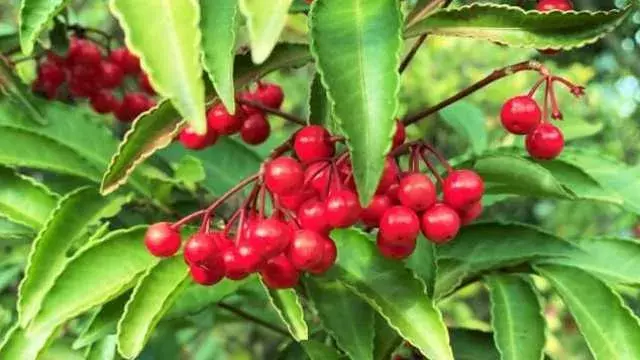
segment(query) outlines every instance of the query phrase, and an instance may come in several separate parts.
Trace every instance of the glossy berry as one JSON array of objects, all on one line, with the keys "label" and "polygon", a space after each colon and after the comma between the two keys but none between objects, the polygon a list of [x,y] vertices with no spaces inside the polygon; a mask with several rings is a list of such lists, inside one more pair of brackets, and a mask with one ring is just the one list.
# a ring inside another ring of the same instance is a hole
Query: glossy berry
[{"label": "glossy berry", "polygon": [[184,247],[183,255],[186,262],[190,265],[204,266],[208,268],[219,266],[222,260],[221,255],[217,246],[215,243],[213,235],[205,233],[197,233],[187,240]]},{"label": "glossy berry", "polygon": [[212,145],[216,142],[218,138],[218,134],[212,129],[208,129],[206,133],[202,135],[195,132],[191,125],[186,125],[180,132],[178,139],[183,145],[186,148],[194,150],[200,150]]},{"label": "glossy berry", "polygon": [[264,265],[260,271],[263,280],[267,287],[274,289],[279,289],[292,288],[298,283],[299,277],[299,272],[285,255],[280,255],[272,259],[271,259]]},{"label": "glossy berry", "polygon": [[69,61],[74,64],[80,64],[93,65],[98,66],[102,58],[102,55],[100,49],[97,45],[90,41],[83,39],[76,39],[74,45],[70,44],[69,55]]},{"label": "glossy berry", "polygon": [[299,191],[292,192],[291,194],[283,195],[277,197],[279,205],[288,210],[297,211],[304,202],[312,198],[316,195],[312,188],[305,187]]},{"label": "glossy berry", "polygon": [[380,233],[378,233],[376,243],[379,250],[381,254],[385,257],[392,259],[399,260],[404,259],[408,257],[412,254],[415,249],[416,243],[416,239],[414,238],[408,242],[402,245],[396,245],[390,242]]},{"label": "glossy berry", "polygon": [[261,261],[261,255],[252,247],[248,245],[241,245],[237,247],[233,246],[228,247],[223,251],[222,256],[224,260],[225,274],[226,277],[232,280],[240,280],[245,278],[252,273],[256,271]]},{"label": "glossy berry", "polygon": [[324,127],[317,125],[308,125],[299,130],[295,135],[294,144],[294,150],[299,160],[304,163],[310,163],[315,161],[329,158],[333,156],[336,149],[330,139],[331,135]]},{"label": "glossy berry", "polygon": [[189,268],[192,279],[197,283],[201,285],[209,286],[213,285],[217,283],[223,279],[225,273],[223,267],[209,269],[201,266],[190,266]]},{"label": "glossy berry", "polygon": [[478,218],[482,214],[483,208],[481,201],[479,201],[469,206],[463,210],[458,210],[458,214],[460,218],[462,225],[466,225],[472,222]]},{"label": "glossy berry", "polygon": [[279,254],[285,250],[291,241],[292,235],[290,227],[282,221],[273,217],[255,221],[247,232],[247,243],[254,247],[264,258],[270,258]]},{"label": "glossy berry", "polygon": [[46,61],[39,65],[38,72],[38,80],[44,83],[48,83],[52,86],[56,87],[62,84],[65,80],[66,76],[64,70],[57,63]]},{"label": "glossy berry", "polygon": [[287,256],[293,265],[300,270],[307,270],[318,266],[322,261],[324,245],[324,239],[322,235],[314,231],[303,229],[295,232],[291,243],[287,251]]},{"label": "glossy berry", "polygon": [[332,166],[327,162],[316,162],[307,166],[304,173],[304,185],[310,187],[319,194],[326,194],[329,189],[329,184]]},{"label": "glossy berry", "polygon": [[284,94],[281,87],[275,84],[263,83],[259,84],[254,94],[255,98],[266,106],[272,108],[280,108],[283,102],[284,98]]},{"label": "glossy berry", "polygon": [[529,96],[516,96],[506,101],[501,110],[500,117],[503,127],[511,133],[521,135],[531,132],[540,122],[542,117],[541,110],[536,101]]},{"label": "glossy berry", "polygon": [[377,227],[383,215],[392,205],[392,201],[390,197],[386,195],[374,195],[370,203],[367,207],[363,209],[360,217],[362,222],[369,227]]},{"label": "glossy berry", "polygon": [[134,92],[125,94],[119,107],[116,111],[116,115],[117,119],[123,122],[131,122],[142,113],[154,106],[154,102],[144,94],[139,92]]},{"label": "glossy berry", "polygon": [[245,119],[242,125],[240,132],[241,137],[245,143],[253,145],[257,145],[263,143],[269,137],[271,128],[269,123],[263,113],[255,113]]},{"label": "glossy berry", "polygon": [[139,59],[126,48],[122,47],[114,50],[109,54],[109,59],[113,62],[118,65],[123,69],[125,73],[130,74],[135,74],[140,72],[140,63]]},{"label": "glossy berry", "polygon": [[400,171],[397,164],[393,158],[388,157],[385,159],[385,163],[382,175],[376,191],[377,194],[381,194],[386,193],[393,184],[397,182],[399,171]]},{"label": "glossy berry", "polygon": [[437,203],[422,214],[421,219],[421,229],[426,238],[435,243],[441,244],[449,241],[457,235],[461,225],[461,221],[456,211],[447,205],[441,203]]},{"label": "glossy berry", "polygon": [[400,202],[404,205],[416,211],[422,211],[432,206],[436,201],[436,190],[435,186],[431,180],[427,175],[420,173],[412,173],[401,179],[399,186],[397,195]]},{"label": "glossy berry", "polygon": [[[262,110],[252,106],[244,104],[243,103],[240,107],[247,117],[248,116],[262,112]],[[245,91],[246,92],[241,92],[238,96],[240,99],[255,102],[260,102],[260,101],[253,93]]]},{"label": "glossy berry", "polygon": [[313,198],[301,204],[297,212],[297,218],[299,223],[302,228],[314,231],[323,234],[328,233],[331,228],[328,222],[325,203],[317,199]]},{"label": "glossy berry", "polygon": [[171,224],[167,222],[161,222],[152,225],[147,229],[144,240],[146,246],[150,253],[158,257],[168,257],[174,255],[179,250],[181,243],[181,238],[179,232],[171,227]]},{"label": "glossy berry", "polygon": [[536,10],[544,12],[555,10],[564,11],[574,10],[573,3],[569,0],[539,0],[536,6]]},{"label": "glossy berry", "polygon": [[326,211],[327,221],[332,228],[345,228],[354,225],[358,220],[362,210],[356,193],[350,190],[343,189],[331,192],[326,200]]},{"label": "glossy berry", "polygon": [[548,123],[542,123],[526,136],[525,144],[528,152],[534,159],[547,160],[552,159],[558,156],[562,151],[564,147],[564,138],[560,129],[553,125]]},{"label": "glossy berry", "polygon": [[403,144],[405,142],[406,136],[406,130],[404,124],[398,119],[396,119],[395,131],[394,136],[392,141],[393,145],[394,148],[399,146]]},{"label": "glossy berry", "polygon": [[90,98],[90,104],[93,109],[98,113],[104,114],[109,113],[117,109],[119,105],[117,100],[110,91],[106,90],[101,90],[94,94]]},{"label": "glossy berry", "polygon": [[75,64],[69,69],[70,73],[70,81],[76,80],[84,82],[94,90],[95,90],[99,87],[98,84],[101,74],[101,69],[99,65],[89,64]]},{"label": "glossy berry", "polygon": [[68,88],[69,92],[73,97],[80,98],[89,97],[96,93],[98,89],[94,84],[81,78],[73,77],[68,81]]},{"label": "glossy berry", "polygon": [[150,82],[148,75],[145,73],[141,72],[138,76],[138,84],[141,89],[147,93],[151,95],[155,95],[156,93]]},{"label": "glossy berry", "polygon": [[290,157],[282,156],[268,162],[264,167],[264,181],[268,190],[277,195],[285,195],[301,189],[304,181],[304,172],[300,163],[296,160]]},{"label": "glossy berry", "polygon": [[471,170],[462,169],[450,172],[444,180],[442,190],[444,203],[457,210],[463,210],[480,200],[484,192],[484,184],[482,179],[478,174]]},{"label": "glossy berry", "polygon": [[124,76],[124,73],[121,67],[112,62],[108,61],[101,61],[100,66],[100,75],[99,82],[102,87],[110,89],[113,88],[118,87],[121,83]]},{"label": "glossy berry", "polygon": [[229,135],[239,132],[245,119],[245,115],[239,107],[234,115],[230,114],[226,109],[223,104],[220,103],[213,106],[207,113],[207,120],[209,127],[213,129],[221,135]]},{"label": "glossy berry", "polygon": [[337,249],[335,243],[331,239],[327,237],[323,237],[322,260],[315,266],[306,270],[311,273],[316,275],[320,275],[324,273],[332,267],[336,260],[337,256]]},{"label": "glossy berry", "polygon": [[379,223],[379,233],[384,239],[384,243],[396,246],[401,246],[406,247],[412,244],[415,240],[420,230],[420,224],[418,216],[412,209],[405,206],[393,206],[386,210],[382,216]]}]

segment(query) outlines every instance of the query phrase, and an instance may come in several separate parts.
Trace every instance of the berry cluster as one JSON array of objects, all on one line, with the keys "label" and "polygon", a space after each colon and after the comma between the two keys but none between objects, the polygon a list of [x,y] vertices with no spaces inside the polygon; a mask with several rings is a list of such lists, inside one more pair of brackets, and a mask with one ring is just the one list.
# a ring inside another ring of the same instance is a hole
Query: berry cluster
[{"label": "berry cluster", "polygon": [[[364,209],[359,202],[348,152],[336,152],[336,143],[343,142],[344,138],[332,136],[323,126],[311,125],[303,127],[286,143],[275,151],[258,173],[242,182],[207,208],[192,214],[173,224],[157,223],[150,227],[145,238],[146,247],[156,256],[172,256],[181,248],[179,229],[182,225],[196,218],[203,218],[200,231],[188,239],[184,246],[184,256],[194,280],[202,285],[211,285],[224,277],[237,280],[259,271],[266,285],[272,288],[288,288],[296,285],[301,272],[321,274],[327,271],[337,259],[336,245],[328,236],[332,229],[350,227],[360,222],[369,230],[379,227],[378,246],[383,255],[395,259],[405,258],[413,252],[420,229],[428,239],[436,243],[444,243],[455,237],[460,227],[478,217],[482,211],[481,200],[484,188],[482,179],[471,170],[453,170],[443,157],[430,146],[421,142],[405,143],[404,125],[398,121],[393,141],[394,149],[387,158],[381,180],[372,202]],[[254,184],[250,194],[221,229],[210,231],[212,212],[229,197],[249,184]],[[441,186],[443,200],[438,202],[436,186],[430,177],[420,172],[421,159]],[[442,179],[429,159],[431,153],[449,170],[447,177]],[[410,168],[403,172],[398,164],[398,157],[409,153]],[[267,198],[271,206],[271,214],[266,216]]]},{"label": "berry cluster", "polygon": [[271,129],[265,113],[261,108],[279,109],[284,99],[284,94],[279,85],[259,82],[255,91],[247,91],[240,94],[238,100],[242,103],[237,104],[235,114],[230,114],[222,103],[214,104],[207,112],[207,133],[198,135],[189,125],[182,129],[178,137],[179,141],[188,149],[199,150],[215,144],[219,136],[239,133],[242,140],[247,144],[256,145],[263,143],[269,137]]},{"label": "berry cluster", "polygon": [[[32,86],[34,91],[42,94],[49,99],[74,99],[85,98],[89,100],[91,106],[96,112],[104,114],[113,112],[118,120],[125,122],[131,122],[141,113],[152,107],[156,103],[148,96],[155,94],[147,76],[140,68],[139,59],[124,47],[113,50],[107,54],[99,45],[88,39],[71,37],[68,51],[64,56],[60,56],[51,51],[47,52],[38,65],[37,77]],[[142,90],[131,92],[122,90],[121,100],[117,98],[115,94],[117,89],[123,89],[125,80],[129,76],[133,77],[138,88]]]}]

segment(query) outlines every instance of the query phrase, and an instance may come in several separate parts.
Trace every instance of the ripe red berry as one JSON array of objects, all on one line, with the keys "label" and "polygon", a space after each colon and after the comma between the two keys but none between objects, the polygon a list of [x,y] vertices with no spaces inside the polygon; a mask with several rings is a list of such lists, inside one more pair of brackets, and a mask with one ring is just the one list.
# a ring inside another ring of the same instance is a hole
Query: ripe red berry
[{"label": "ripe red berry", "polygon": [[75,77],[71,77],[68,83],[68,89],[70,93],[73,97],[80,98],[89,97],[96,93],[99,89],[92,84],[92,83],[81,78]]},{"label": "ripe red berry", "polygon": [[235,114],[231,115],[226,109],[223,104],[219,103],[209,109],[207,113],[207,120],[209,127],[215,130],[222,135],[230,135],[236,133],[241,129],[246,117],[242,110],[238,107]]},{"label": "ripe red berry", "polygon": [[422,211],[432,206],[436,201],[436,190],[435,186],[431,180],[427,175],[420,173],[411,173],[401,179],[399,186],[397,195],[400,202],[404,205],[416,211]]},{"label": "ripe red berry", "polygon": [[264,167],[264,181],[268,190],[277,195],[286,195],[301,189],[304,182],[304,172],[300,163],[296,160],[290,157],[282,156],[268,162]]},{"label": "ripe red berry", "polygon": [[203,149],[214,144],[218,140],[218,135],[213,129],[208,129],[206,133],[202,135],[196,133],[194,129],[190,125],[186,125],[181,131],[177,139],[182,143],[184,147],[189,149],[198,150]]},{"label": "ripe red berry", "polygon": [[141,89],[150,95],[155,95],[156,93],[150,82],[148,75],[147,73],[141,72],[138,76],[138,84]]},{"label": "ripe red berry", "polygon": [[322,260],[315,266],[311,268],[307,269],[307,271],[313,274],[318,275],[325,273],[328,269],[332,267],[336,260],[337,256],[337,249],[335,243],[331,239],[327,237],[323,237]]},{"label": "ripe red berry", "polygon": [[397,246],[407,247],[414,242],[420,230],[420,224],[418,216],[412,209],[405,206],[393,206],[386,210],[382,216],[379,223],[379,232],[384,239],[385,243]]},{"label": "ripe red berry", "polygon": [[562,151],[564,147],[564,138],[560,129],[549,123],[542,123],[526,136],[525,142],[528,153],[535,159],[546,160],[552,159],[558,156]]},{"label": "ripe red berry", "polygon": [[384,214],[392,205],[392,201],[390,197],[386,195],[375,195],[372,199],[370,204],[365,208],[363,210],[361,214],[361,220],[366,226],[371,227],[378,227],[380,220]]},{"label": "ripe red berry", "polygon": [[460,216],[461,224],[466,225],[470,223],[479,217],[483,211],[483,207],[481,201],[479,201],[462,210],[458,210],[458,215]]},{"label": "ripe red berry", "polygon": [[[258,113],[259,113],[263,111],[255,107],[248,105],[242,104],[240,106],[245,114],[248,116]],[[246,91],[239,93],[238,97],[243,100],[246,100],[256,102],[260,102],[254,94],[250,92]]]},{"label": "ripe red berry", "polygon": [[260,271],[263,280],[267,287],[274,289],[279,289],[292,288],[298,283],[299,277],[299,273],[287,257],[281,254],[276,257],[271,259],[264,265]]},{"label": "ripe red berry", "polygon": [[220,265],[222,259],[217,246],[215,243],[214,238],[211,234],[203,233],[197,233],[187,240],[184,247],[184,253],[183,253],[185,261],[190,265],[204,266],[208,268],[212,268]]},{"label": "ripe red berry", "polygon": [[101,69],[99,65],[91,64],[81,64],[75,64],[69,68],[70,74],[70,81],[76,80],[84,82],[94,90],[98,89],[97,83],[101,75]]},{"label": "ripe red berry", "polygon": [[546,12],[554,10],[565,11],[569,11],[574,9],[572,2],[569,0],[539,0],[536,6],[536,10]]},{"label": "ripe red berry", "polygon": [[59,86],[55,84],[49,82],[45,82],[38,78],[32,83],[32,91],[39,94],[43,95],[50,100],[56,98],[57,91]]},{"label": "ripe red berry", "polygon": [[100,61],[100,73],[99,84],[103,87],[111,89],[116,87],[120,85],[124,76],[124,73],[121,67],[112,62],[108,61]]},{"label": "ripe red berry", "polygon": [[454,238],[460,229],[461,223],[459,216],[455,210],[445,204],[437,203],[422,214],[421,219],[421,229],[426,238],[435,243],[439,244],[447,242]]},{"label": "ripe red berry", "polygon": [[200,266],[190,266],[189,268],[192,279],[197,283],[201,285],[210,286],[215,284],[219,282],[224,276],[224,267],[213,268],[211,269]]},{"label": "ripe red berry", "polygon": [[506,101],[501,110],[500,116],[502,124],[507,131],[514,134],[522,135],[531,132],[540,122],[542,117],[541,110],[536,101],[531,96],[516,96]]},{"label": "ripe red berry", "polygon": [[88,40],[82,39],[75,39],[75,45],[70,44],[69,53],[68,57],[70,62],[74,64],[82,64],[93,65],[98,66],[102,58],[102,55],[99,47],[94,43]]},{"label": "ripe red berry", "polygon": [[324,127],[317,125],[308,125],[299,130],[295,135],[294,144],[294,150],[299,160],[304,163],[310,163],[315,161],[329,158],[333,156],[335,151],[334,145],[331,141],[331,135]]},{"label": "ripe red berry", "polygon": [[283,102],[284,98],[284,94],[280,86],[275,84],[267,83],[262,83],[257,85],[258,86],[254,94],[255,98],[266,106],[272,108],[280,108]]},{"label": "ripe red berry", "polygon": [[253,145],[257,145],[263,143],[269,137],[271,128],[269,123],[263,113],[255,113],[245,119],[242,125],[240,132],[241,137],[245,143]]},{"label": "ripe red berry", "polygon": [[62,84],[65,80],[66,76],[64,70],[57,64],[50,61],[46,61],[39,65],[38,72],[38,79],[43,82],[51,84],[51,86],[57,87]]},{"label": "ripe red berry", "polygon": [[224,250],[222,255],[224,260],[225,268],[225,276],[232,280],[240,280],[245,278],[257,269],[261,261],[261,255],[251,246],[245,244],[237,247],[233,246],[228,247]]},{"label": "ripe red berry", "polygon": [[380,233],[378,233],[376,243],[379,250],[381,254],[385,257],[392,259],[399,260],[404,259],[408,257],[412,254],[415,249],[416,243],[416,239],[414,238],[410,241],[405,244],[401,245],[395,245],[391,243]]},{"label": "ripe red berry", "polygon": [[292,236],[291,229],[287,224],[280,220],[272,217],[267,219],[257,220],[253,222],[247,233],[247,244],[252,246],[266,259],[271,258],[279,254],[287,248],[291,241]]},{"label": "ripe red berry", "polygon": [[105,113],[109,113],[117,109],[119,105],[117,100],[110,91],[106,90],[101,90],[94,94],[90,98],[90,103],[92,108],[98,113],[104,114]]},{"label": "ripe red berry", "polygon": [[109,59],[113,62],[118,65],[123,69],[125,73],[130,74],[137,74],[140,70],[140,63],[139,59],[126,48],[122,47],[114,50],[109,54]]},{"label": "ripe red berry", "polygon": [[345,228],[354,225],[359,219],[362,209],[357,196],[355,192],[345,189],[332,191],[326,199],[326,213],[327,221],[332,228]]},{"label": "ripe red berry", "polygon": [[322,261],[324,245],[324,240],[322,235],[314,231],[303,229],[295,232],[291,243],[287,251],[287,256],[293,265],[300,270],[307,270],[318,266]]},{"label": "ripe red berry", "polygon": [[155,105],[154,101],[149,98],[144,94],[139,92],[133,92],[125,94],[119,107],[116,111],[116,115],[117,119],[123,122],[131,122],[136,118],[142,113],[146,111]]},{"label": "ripe red berry", "polygon": [[396,119],[395,131],[393,139],[393,148],[397,147],[401,145],[405,142],[406,136],[406,130],[404,124],[398,119]]},{"label": "ripe red berry", "polygon": [[482,179],[478,174],[471,170],[462,169],[450,172],[444,180],[442,189],[444,202],[448,205],[457,210],[463,210],[477,202],[481,199],[484,192],[484,184]]},{"label": "ripe red berry", "polygon": [[158,257],[169,257],[174,255],[179,250],[181,243],[181,238],[179,232],[171,227],[171,224],[167,222],[160,222],[152,225],[147,229],[144,240],[146,246],[150,253]]},{"label": "ripe red berry", "polygon": [[377,194],[382,194],[387,192],[390,186],[397,182],[399,171],[398,165],[393,158],[389,157],[385,158],[385,163],[382,175],[376,191]]},{"label": "ripe red berry", "polygon": [[329,183],[331,176],[332,166],[327,162],[316,162],[307,166],[304,173],[304,185],[310,187],[319,194],[326,194],[329,189]]},{"label": "ripe red berry", "polygon": [[283,195],[277,197],[279,205],[288,210],[297,211],[304,202],[312,198],[316,195],[314,190],[305,186],[304,188],[299,191],[296,191],[291,194]]},{"label": "ripe red berry", "polygon": [[326,208],[325,203],[317,199],[313,198],[301,204],[297,212],[297,218],[301,227],[310,230],[323,234],[325,234],[329,232],[331,228],[326,217]]}]

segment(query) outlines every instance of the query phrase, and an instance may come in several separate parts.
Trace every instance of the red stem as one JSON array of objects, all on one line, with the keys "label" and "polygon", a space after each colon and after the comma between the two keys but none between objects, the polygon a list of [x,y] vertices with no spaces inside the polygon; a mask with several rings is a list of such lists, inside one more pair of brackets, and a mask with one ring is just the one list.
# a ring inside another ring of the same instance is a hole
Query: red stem
[{"label": "red stem", "polygon": [[438,183],[443,184],[443,180],[442,178],[433,165],[429,160],[425,153],[426,149],[424,147],[420,153],[423,160],[425,164],[434,176],[438,182]]},{"label": "red stem", "polygon": [[303,126],[307,125],[304,120],[292,114],[282,111],[278,109],[272,108],[266,106],[260,102],[253,101],[240,98],[237,98],[236,101],[243,105],[247,105],[259,109],[263,111],[280,117],[284,119],[297,124]]}]

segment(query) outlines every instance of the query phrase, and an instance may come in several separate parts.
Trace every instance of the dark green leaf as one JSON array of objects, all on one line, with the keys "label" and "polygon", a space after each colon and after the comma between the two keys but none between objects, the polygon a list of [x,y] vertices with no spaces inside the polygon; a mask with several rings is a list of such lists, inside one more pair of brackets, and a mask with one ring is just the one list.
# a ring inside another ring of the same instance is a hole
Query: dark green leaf
[{"label": "dark green leaf", "polygon": [[335,349],[329,347],[317,341],[313,340],[308,340],[303,342],[302,341],[302,346],[307,354],[311,360],[338,360],[341,358]]},{"label": "dark green leaf", "polygon": [[0,58],[0,93],[4,93],[7,94],[9,99],[18,105],[21,112],[25,113],[30,120],[40,125],[47,124],[48,122],[39,108],[39,105],[31,91],[14,73],[12,69]]},{"label": "dark green leaf", "polygon": [[31,238],[34,234],[33,230],[25,226],[18,223],[13,222],[5,218],[0,218],[0,241],[14,240],[19,239]]},{"label": "dark green leaf", "polygon": [[293,289],[273,290],[268,288],[263,284],[269,298],[271,304],[280,317],[292,336],[297,341],[308,340],[308,327],[305,321],[303,309],[297,294]]},{"label": "dark green leaf", "polygon": [[407,267],[413,271],[424,283],[427,289],[427,294],[431,297],[433,297],[437,272],[436,252],[436,248],[435,244],[429,241],[420,233],[417,243],[416,248],[411,256],[407,259],[406,263]]},{"label": "dark green leaf", "polygon": [[227,296],[234,293],[250,282],[256,279],[252,277],[242,281],[223,280],[214,286],[210,287],[206,287],[196,284],[190,286],[180,293],[180,294],[165,317],[171,319],[176,319],[195,314],[205,309],[206,307],[211,306],[222,300]]},{"label": "dark green leaf", "polygon": [[320,74],[316,73],[313,79],[311,86],[309,102],[309,123],[313,124],[326,126],[334,135],[338,130],[332,116],[332,108],[325,89],[320,78]]},{"label": "dark green leaf", "polygon": [[123,294],[105,304],[94,314],[73,344],[72,346],[74,349],[78,349],[94,343],[110,334],[115,335],[117,323],[124,311],[124,307],[132,293],[127,292]]},{"label": "dark green leaf", "polygon": [[45,28],[48,22],[59,12],[63,9],[68,0],[22,0],[21,3],[19,16],[20,32],[20,42],[23,53],[30,55],[33,51],[35,43],[39,35]]},{"label": "dark green leaf", "polygon": [[246,20],[251,46],[251,55],[254,63],[258,64],[262,63],[268,58],[275,46],[285,25],[288,11],[293,0],[275,0],[267,2],[260,0],[238,0],[240,9]]},{"label": "dark green leaf", "polygon": [[392,354],[403,342],[403,340],[393,328],[389,326],[388,322],[381,316],[376,313],[375,320],[374,352],[374,360],[388,360]]},{"label": "dark green leaf", "polygon": [[485,151],[488,145],[487,133],[485,126],[485,117],[481,110],[476,106],[468,102],[462,101],[445,108],[439,112],[441,118],[458,133],[467,139],[471,147],[472,152],[476,154],[480,154]]},{"label": "dark green leaf", "polygon": [[501,358],[499,353],[494,344],[492,334],[475,330],[456,328],[450,329],[451,343],[456,360],[500,360]]}]

